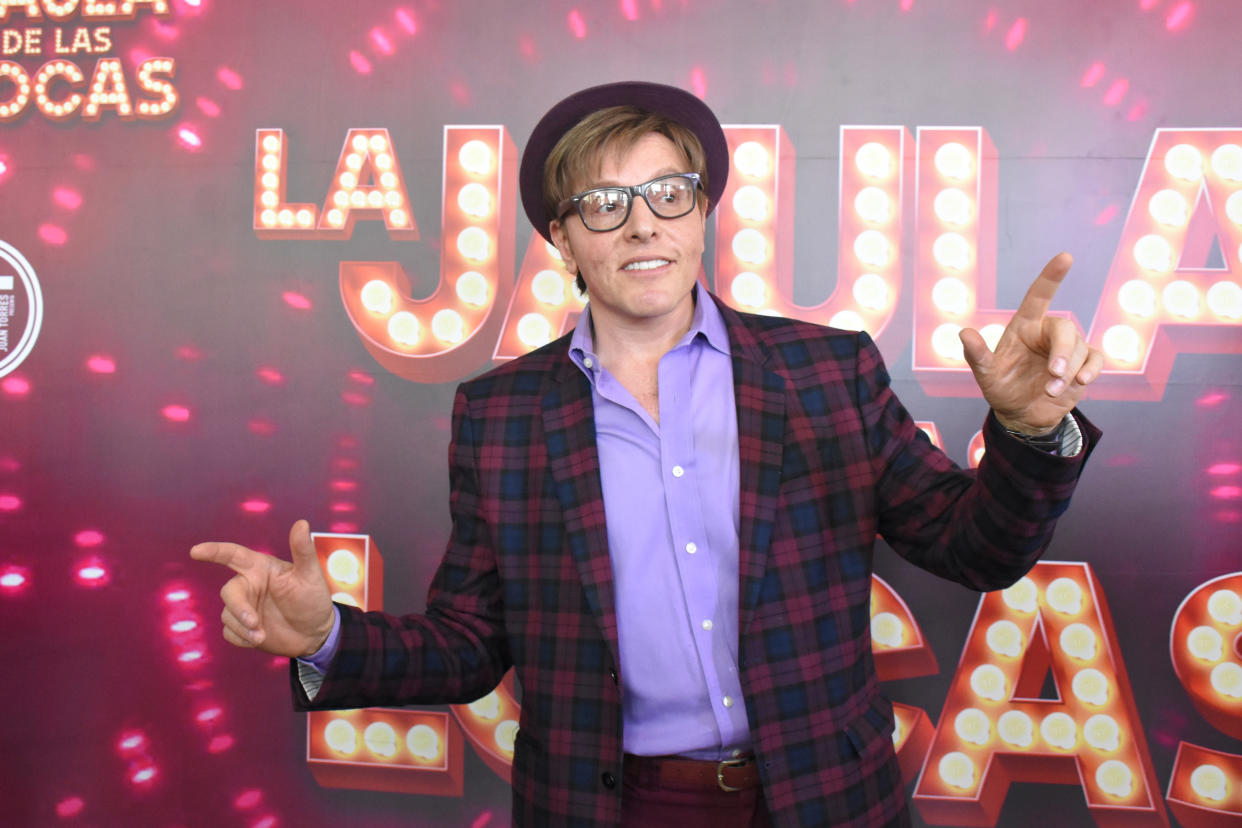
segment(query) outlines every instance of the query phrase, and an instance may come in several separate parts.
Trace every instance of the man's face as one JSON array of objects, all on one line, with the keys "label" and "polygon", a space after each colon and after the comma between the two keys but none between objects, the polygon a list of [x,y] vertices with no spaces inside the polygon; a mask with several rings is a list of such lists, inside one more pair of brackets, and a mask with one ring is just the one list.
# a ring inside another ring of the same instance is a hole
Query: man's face
[{"label": "man's face", "polygon": [[[594,325],[630,327],[665,323],[688,326],[693,310],[691,291],[701,266],[705,229],[705,209],[701,201],[696,209],[681,218],[663,219],[653,214],[643,198],[635,198],[628,220],[616,230],[598,233],[585,228],[576,210],[550,225],[552,237],[571,272],[576,268],[586,282]],[[641,184],[663,175],[688,172],[683,155],[669,139],[655,132],[642,137],[628,152],[605,155],[597,180],[585,182],[577,192],[603,186]]]}]

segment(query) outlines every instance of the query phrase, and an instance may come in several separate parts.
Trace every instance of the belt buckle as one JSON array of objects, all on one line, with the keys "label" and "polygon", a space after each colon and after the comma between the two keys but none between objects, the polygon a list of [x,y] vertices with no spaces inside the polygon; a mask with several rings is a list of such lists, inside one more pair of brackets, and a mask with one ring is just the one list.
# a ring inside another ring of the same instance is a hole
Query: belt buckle
[{"label": "belt buckle", "polygon": [[722,760],[717,764],[716,773],[717,780],[719,788],[726,792],[737,792],[745,789],[728,785],[724,779],[724,773],[726,768],[733,767],[743,767],[753,759],[750,757],[738,757],[729,759]]}]

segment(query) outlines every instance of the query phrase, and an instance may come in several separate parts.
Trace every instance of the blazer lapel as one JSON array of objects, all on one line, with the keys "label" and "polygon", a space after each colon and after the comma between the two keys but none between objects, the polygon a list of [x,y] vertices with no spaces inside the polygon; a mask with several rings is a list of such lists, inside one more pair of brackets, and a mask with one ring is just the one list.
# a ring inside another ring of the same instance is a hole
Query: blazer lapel
[{"label": "blazer lapel", "polygon": [[567,356],[554,373],[556,382],[542,400],[542,418],[550,466],[565,517],[566,540],[582,581],[587,603],[596,619],[616,664],[620,665],[613,576],[608,545],[592,397],[589,383]]},{"label": "blazer lapel", "polygon": [[767,566],[767,558],[775,527],[775,517],[781,479],[782,457],[785,435],[785,399],[787,388],[785,380],[765,367],[766,355],[739,314],[718,301],[729,331],[733,363],[733,373],[739,447],[739,634],[744,634],[758,602]]}]

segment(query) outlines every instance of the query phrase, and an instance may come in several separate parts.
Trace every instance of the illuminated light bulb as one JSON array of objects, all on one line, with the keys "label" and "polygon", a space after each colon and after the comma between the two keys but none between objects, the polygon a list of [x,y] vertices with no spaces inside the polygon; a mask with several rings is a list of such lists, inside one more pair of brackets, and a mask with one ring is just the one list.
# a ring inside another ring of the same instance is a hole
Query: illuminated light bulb
[{"label": "illuminated light bulb", "polygon": [[879,612],[871,620],[871,635],[873,640],[887,647],[900,647],[904,641],[905,633],[904,625],[897,616],[889,612]]},{"label": "illuminated light bulb", "polygon": [[387,283],[381,280],[371,280],[364,285],[360,292],[360,301],[368,311],[378,314],[388,314],[393,307],[393,291]]},{"label": "illuminated light bulb", "polygon": [[498,696],[494,691],[485,696],[467,705],[469,711],[476,717],[485,720],[494,720],[498,718],[500,709]]},{"label": "illuminated light bulb", "polygon": [[486,186],[477,182],[472,182],[463,186],[459,191],[457,198],[458,205],[462,211],[469,215],[482,218],[487,216],[491,209],[491,196]]},{"label": "illuminated light bulb", "polygon": [[366,208],[366,194],[361,190],[355,190],[350,193],[350,206],[356,208]]},{"label": "illuminated light bulb", "polygon": [[1048,585],[1046,592],[1046,598],[1049,604],[1054,610],[1067,615],[1076,615],[1082,610],[1083,602],[1083,591],[1076,581],[1067,577],[1062,577],[1054,580]]},{"label": "illuminated light bulb", "polygon": [[395,174],[390,171],[381,174],[379,179],[381,187],[388,189],[394,189],[397,185],[397,178]]},{"label": "illuminated light bulb", "polygon": [[518,338],[524,345],[534,348],[547,344],[552,338],[552,329],[549,320],[541,314],[535,313],[528,313],[519,319],[517,330]]},{"label": "illuminated light bulb", "polygon": [[563,261],[563,258],[559,250],[551,242],[545,242],[545,249],[549,256],[558,261]]},{"label": "illuminated light bulb", "polygon": [[1045,742],[1052,746],[1065,750],[1072,750],[1077,740],[1077,727],[1073,718],[1064,712],[1054,712],[1045,717],[1040,725],[1040,733]]},{"label": "illuminated light bulb", "polygon": [[395,342],[410,346],[417,344],[420,336],[420,328],[418,320],[413,314],[407,311],[399,311],[389,318],[387,328],[389,335]]},{"label": "illuminated light bulb", "polygon": [[964,179],[970,175],[973,169],[973,158],[971,153],[963,144],[956,142],[947,142],[936,151],[934,158],[935,167],[942,176],[957,180]]},{"label": "illuminated light bulb", "polygon": [[733,157],[734,164],[738,171],[744,175],[751,177],[761,177],[767,175],[769,171],[769,154],[766,148],[756,141],[745,141],[734,150]]},{"label": "illuminated light bulb", "polygon": [[328,211],[327,216],[328,223],[332,226],[339,227],[344,223],[344,214],[342,210],[334,208]]},{"label": "illuminated light bulb", "polygon": [[268,208],[272,208],[276,206],[278,202],[278,198],[275,192],[270,190],[265,190],[260,197],[260,201],[263,206]]},{"label": "illuminated light bulb", "polygon": [[1108,356],[1117,361],[1130,363],[1137,362],[1140,356],[1140,349],[1141,341],[1137,332],[1132,327],[1125,325],[1116,325],[1109,328],[1105,333],[1102,339],[1102,345],[1105,352]]},{"label": "illuminated light bulb", "polygon": [[997,732],[1001,739],[1008,744],[1017,747],[1030,747],[1033,743],[1034,726],[1030,716],[1023,711],[1011,710],[1001,715],[997,723]]},{"label": "illuminated light bulb", "polygon": [[990,323],[978,331],[990,350],[995,351],[1005,331],[1005,327],[998,323]]},{"label": "illuminated light bulb", "polygon": [[1097,768],[1095,776],[1096,781],[1100,788],[1107,793],[1119,798],[1129,797],[1134,790],[1133,779],[1133,773],[1129,766],[1119,760],[1107,760]]},{"label": "illuminated light bulb", "polygon": [[407,223],[407,217],[405,211],[400,209],[394,209],[389,214],[389,221],[396,226],[405,226]]},{"label": "illuminated light bulb", "polygon": [[933,208],[936,215],[941,221],[948,224],[961,225],[965,224],[970,220],[972,213],[972,202],[969,196],[958,188],[946,188],[937,193],[933,203]]},{"label": "illuminated light bulb", "polygon": [[754,185],[744,185],[735,192],[732,201],[733,210],[742,218],[751,221],[762,221],[768,217],[768,199],[763,190]]},{"label": "illuminated light bulb", "polygon": [[313,213],[308,209],[301,209],[297,211],[295,218],[296,222],[300,227],[307,228],[313,225]]},{"label": "illuminated light bulb", "polygon": [[275,173],[267,172],[262,175],[261,180],[262,185],[265,189],[272,190],[276,189],[279,184],[279,178]]},{"label": "illuminated light bulb", "polygon": [[1093,630],[1085,624],[1079,623],[1073,623],[1068,625],[1062,630],[1059,641],[1062,650],[1071,657],[1084,661],[1094,658],[1096,653],[1096,636]]},{"label": "illuminated light bulb", "polygon": [[991,720],[984,712],[976,708],[966,708],[957,714],[954,721],[954,729],[958,736],[964,741],[981,746],[986,744],[991,734]]},{"label": "illuminated light bulb", "polygon": [[877,142],[867,142],[861,146],[855,155],[855,164],[860,173],[870,178],[877,179],[885,179],[891,174],[893,165],[891,152],[882,144]]},{"label": "illuminated light bulb", "polygon": [[400,207],[403,203],[403,198],[401,193],[396,190],[390,190],[384,194],[383,199],[385,206],[392,208]]},{"label": "illuminated light bulb", "polygon": [[368,144],[371,151],[377,153],[386,152],[388,148],[388,142],[382,134],[374,134],[369,139]]},{"label": "illuminated light bulb", "polygon": [[864,319],[856,312],[849,310],[842,310],[835,314],[829,321],[829,326],[843,330],[862,331],[866,324]]},{"label": "illuminated light bulb", "polygon": [[890,299],[888,283],[879,274],[869,273],[863,273],[854,283],[852,293],[855,300],[861,306],[870,310],[879,311],[885,309],[889,304]]},{"label": "illuminated light bulb", "polygon": [[1002,591],[1002,599],[1007,606],[1022,613],[1030,613],[1036,610],[1038,603],[1038,595],[1036,585],[1031,578],[1025,576],[1008,588]]},{"label": "illuminated light bulb", "polygon": [[345,549],[337,549],[328,556],[326,566],[329,576],[339,582],[351,585],[356,584],[360,581],[361,566],[357,556],[352,551]]},{"label": "illuminated light bulb", "polygon": [[385,757],[390,757],[395,755],[397,751],[397,735],[392,726],[385,722],[374,722],[367,726],[363,733],[363,741],[367,748],[377,755]]},{"label": "illuminated light bulb", "polygon": [[551,270],[540,270],[532,280],[531,287],[532,293],[539,302],[554,306],[561,306],[566,300],[565,288],[565,278],[558,272]]},{"label": "illuminated light bulb", "polygon": [[458,153],[458,161],[465,170],[476,175],[483,175],[489,173],[492,168],[492,151],[486,143],[476,138],[463,144]]},{"label": "illuminated light bulb", "polygon": [[1147,270],[1162,273],[1170,271],[1173,266],[1173,254],[1172,249],[1167,240],[1158,235],[1148,234],[1137,240],[1133,247],[1133,255],[1136,263]]},{"label": "illuminated light bulb", "polygon": [[428,760],[435,759],[439,752],[440,744],[439,736],[434,729],[425,724],[417,724],[408,730],[405,738],[406,746],[412,755]]},{"label": "illuminated light bulb", "polygon": [[351,142],[352,149],[357,153],[363,153],[367,152],[368,144],[367,136],[359,134],[354,136]]},{"label": "illuminated light bulb", "polygon": [[1165,189],[1159,191],[1152,196],[1148,205],[1150,216],[1161,224],[1172,227],[1182,227],[1188,220],[1188,206],[1185,198],[1175,190]]},{"label": "illuminated light bulb", "polygon": [[358,607],[359,605],[356,599],[351,595],[345,592],[332,593],[331,599],[333,602],[351,606]]},{"label": "illuminated light bulb", "polygon": [[323,733],[325,741],[332,750],[340,753],[351,754],[357,749],[357,732],[353,725],[342,719],[334,719],[325,726]]},{"label": "illuminated light bulb", "polygon": [[351,153],[346,157],[345,164],[347,169],[356,172],[361,168],[362,162],[362,158],[359,154]]},{"label": "illuminated light bulb", "polygon": [[431,325],[432,333],[443,342],[456,343],[461,342],[465,335],[465,326],[463,318],[456,310],[446,308],[438,311],[432,316]]},{"label": "illuminated light bulb", "polygon": [[959,337],[961,326],[951,323],[946,323],[939,326],[933,331],[931,339],[933,349],[937,355],[946,360],[955,361],[964,361],[964,351]]},{"label": "illuminated light bulb", "polygon": [[1120,743],[1120,729],[1117,721],[1107,714],[1097,714],[1088,718],[1083,727],[1083,736],[1087,744],[1096,749],[1105,752],[1113,752],[1119,749]]},{"label": "illuminated light bulb", "polygon": [[1218,631],[1208,626],[1197,626],[1187,634],[1186,643],[1187,648],[1193,656],[1205,662],[1214,663],[1218,661],[1223,657],[1224,649],[1224,640]]},{"label": "illuminated light bulb", "polygon": [[482,307],[487,304],[489,292],[487,278],[477,271],[466,271],[459,276],[455,285],[455,290],[459,298],[468,305],[475,307]]},{"label": "illuminated light bulb", "polygon": [[1223,662],[1212,669],[1210,676],[1210,682],[1213,688],[1220,694],[1229,698],[1237,699],[1242,698],[1242,666],[1232,662]]},{"label": "illuminated light bulb", "polygon": [[374,189],[367,193],[367,205],[371,208],[379,208],[383,206],[383,194],[378,190]]},{"label": "illuminated light bulb", "polygon": [[350,190],[354,189],[357,185],[357,178],[353,173],[346,171],[341,174],[338,179],[339,184],[343,189]]},{"label": "illuminated light bulb", "polygon": [[1203,169],[1203,159],[1201,153],[1194,147],[1188,144],[1180,144],[1171,148],[1165,156],[1165,167],[1168,172],[1175,177],[1190,182],[1198,181],[1202,175]]},{"label": "illuminated light bulb", "polygon": [[1195,768],[1190,777],[1190,785],[1195,794],[1201,798],[1214,802],[1221,802],[1226,798],[1229,789],[1226,776],[1222,769],[1214,765],[1204,764]]},{"label": "illuminated light bulb", "polygon": [[1218,622],[1230,626],[1242,624],[1242,598],[1237,593],[1230,589],[1222,589],[1213,592],[1207,603],[1207,609],[1212,618]]},{"label": "illuminated light bulb", "polygon": [[974,786],[975,780],[975,767],[972,761],[965,753],[954,751],[947,754],[941,758],[938,767],[939,774],[942,780],[949,785],[961,789],[968,789]]},{"label": "illuminated light bulb", "polygon": [[274,171],[279,168],[279,158],[274,154],[268,153],[263,155],[261,162],[261,166],[268,171]]},{"label": "illuminated light bulb", "polygon": [[894,727],[892,735],[892,738],[894,746],[899,745],[904,732],[904,727],[900,718],[895,716],[894,717]]},{"label": "illuminated light bulb", "polygon": [[376,168],[382,171],[387,171],[391,169],[393,163],[391,156],[386,153],[381,153],[376,156],[374,161]]},{"label": "illuminated light bulb", "polygon": [[1231,195],[1226,201],[1225,211],[1228,218],[1235,224],[1242,225],[1242,190],[1238,190]]},{"label": "illuminated light bulb", "polygon": [[1101,706],[1107,702],[1109,697],[1109,682],[1102,672],[1094,668],[1086,668],[1075,674],[1071,682],[1072,692],[1080,700],[1090,705]]},{"label": "illuminated light bulb", "polygon": [[984,664],[975,668],[971,675],[970,682],[971,688],[979,697],[993,701],[1002,701],[1007,697],[1006,682],[1005,676],[998,666],[988,664]]},{"label": "illuminated light bulb", "polygon": [[1236,282],[1222,281],[1216,283],[1210,287],[1206,295],[1206,300],[1209,310],[1215,315],[1230,319],[1237,319],[1242,318],[1242,288]]},{"label": "illuminated light bulb", "polygon": [[496,727],[493,734],[494,740],[497,746],[508,753],[512,753],[514,749],[514,741],[519,728],[518,722],[512,719],[507,719],[500,722]]},{"label": "illuminated light bulb", "polygon": [[938,309],[945,313],[964,314],[969,308],[969,290],[964,282],[954,277],[948,277],[938,280],[933,288],[932,295],[933,302]]},{"label": "illuminated light bulb", "polygon": [[738,259],[749,264],[761,264],[767,259],[767,242],[762,232],[753,228],[745,228],[737,232],[732,240],[732,251]]},{"label": "illuminated light bulb", "polygon": [[961,234],[950,232],[940,235],[933,243],[932,253],[936,262],[942,267],[960,270],[966,269],[969,265],[971,250],[970,244]]},{"label": "illuminated light bulb", "polygon": [[995,653],[1012,658],[1015,658],[1021,654],[1023,646],[1023,638],[1020,628],[1010,620],[999,620],[989,626],[986,633],[986,641],[989,648]]},{"label": "illuminated light bulb", "polygon": [[888,195],[881,189],[877,187],[866,187],[859,191],[854,200],[854,207],[857,214],[865,221],[877,223],[887,222],[891,216],[891,203]]},{"label": "illuminated light bulb", "polygon": [[759,308],[765,304],[767,287],[764,281],[758,274],[748,271],[743,271],[733,278],[730,284],[730,290],[733,298],[739,305],[749,308]]},{"label": "illuminated light bulb", "polygon": [[1174,315],[1185,318],[1189,318],[1198,314],[1200,309],[1199,293],[1194,284],[1185,280],[1175,280],[1166,286],[1162,292],[1162,301],[1166,309]]},{"label": "illuminated light bulb", "polygon": [[1142,318],[1150,317],[1156,310],[1155,300],[1157,295],[1151,285],[1141,280],[1129,280],[1122,285],[1118,293],[1118,301],[1122,309],[1127,313]]},{"label": "illuminated light bulb", "polygon": [[279,151],[280,147],[280,142],[277,136],[269,134],[262,139],[262,148],[265,153],[275,153]]},{"label": "illuminated light bulb", "polygon": [[277,222],[277,215],[275,210],[270,209],[266,209],[262,211],[260,218],[262,225],[269,227],[274,226]]},{"label": "illuminated light bulb", "polygon": [[1242,181],[1242,148],[1236,144],[1224,144],[1214,150],[1210,158],[1210,164],[1213,171],[1222,178],[1232,181]]},{"label": "illuminated light bulb", "polygon": [[853,252],[860,262],[875,267],[885,267],[890,261],[890,244],[888,238],[882,232],[875,230],[868,230],[859,234],[853,242]]},{"label": "illuminated light bulb", "polygon": [[481,228],[472,226],[464,229],[458,234],[456,245],[458,250],[465,258],[475,261],[483,261],[487,259],[490,251],[490,239],[487,233]]},{"label": "illuminated light bulb", "polygon": [[278,214],[278,221],[281,226],[288,227],[293,225],[294,221],[294,215],[292,210],[288,209],[281,209]]}]

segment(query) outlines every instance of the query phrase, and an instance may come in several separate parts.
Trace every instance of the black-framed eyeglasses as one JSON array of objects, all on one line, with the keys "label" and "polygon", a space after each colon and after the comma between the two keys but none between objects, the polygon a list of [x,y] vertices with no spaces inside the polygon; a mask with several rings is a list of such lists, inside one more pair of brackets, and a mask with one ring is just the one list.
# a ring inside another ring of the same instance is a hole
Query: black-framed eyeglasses
[{"label": "black-framed eyeglasses", "polygon": [[636,197],[642,197],[656,217],[674,219],[689,214],[697,205],[697,192],[702,183],[698,173],[677,173],[658,177],[640,185],[599,187],[572,196],[559,204],[556,212],[561,221],[575,205],[586,229],[596,232],[607,232],[621,227],[628,219]]}]

